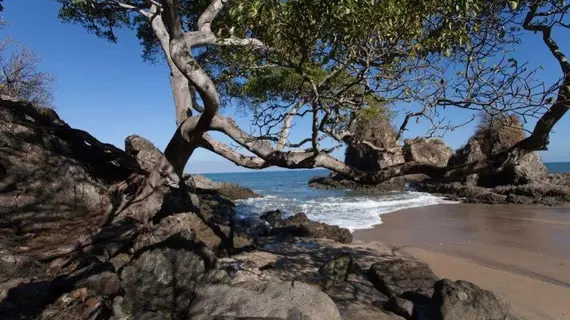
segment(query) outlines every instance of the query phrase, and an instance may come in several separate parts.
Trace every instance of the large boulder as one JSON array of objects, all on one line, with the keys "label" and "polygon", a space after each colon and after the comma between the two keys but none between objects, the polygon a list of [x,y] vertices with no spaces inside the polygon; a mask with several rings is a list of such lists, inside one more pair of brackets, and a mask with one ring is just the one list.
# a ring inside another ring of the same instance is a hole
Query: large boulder
[{"label": "large boulder", "polygon": [[153,143],[146,139],[137,135],[130,135],[125,140],[125,150],[132,155],[135,156],[138,163],[141,168],[149,173],[161,160],[163,155],[159,149],[155,147]]},{"label": "large boulder", "polygon": [[319,269],[319,273],[324,277],[322,285],[323,289],[331,288],[342,284],[346,282],[351,274],[362,274],[362,270],[358,264],[350,254],[343,254],[329,261]]},{"label": "large boulder", "polygon": [[321,238],[325,238],[344,243],[351,243],[353,239],[350,230],[336,226],[310,220],[304,213],[299,213],[282,221],[277,223],[277,227],[271,230],[269,234],[284,237],[298,237]]},{"label": "large boulder", "polygon": [[18,250],[39,256],[54,249],[67,245],[73,245],[83,235],[90,234],[104,223],[116,206],[115,197],[111,187],[127,178],[139,170],[138,165],[134,158],[127,153],[111,145],[100,142],[86,132],[72,128],[60,119],[53,110],[37,108],[29,104],[0,97],[0,167],[0,224],[3,228],[3,239],[18,239]]},{"label": "large boulder", "polygon": [[186,175],[185,178],[187,184],[192,186],[199,191],[214,192],[232,201],[251,198],[257,198],[261,196],[249,188],[237,184],[222,182],[216,182],[202,175]]},{"label": "large boulder", "polygon": [[182,232],[158,244],[139,250],[136,257],[121,271],[121,278],[124,289],[124,296],[120,307],[123,312],[131,315],[135,318],[141,318],[145,312],[154,312],[173,315],[187,314],[191,304],[196,294],[196,288],[202,284],[223,282],[227,280],[227,273],[217,269],[216,259],[212,252],[204,245],[194,240],[192,235],[188,232]]},{"label": "large boulder", "polygon": [[379,291],[390,297],[401,297],[419,304],[425,304],[432,295],[434,285],[438,280],[437,276],[431,270],[428,265],[417,260],[405,259],[390,259],[373,264],[368,271],[368,276],[370,280]]},{"label": "large boulder", "polygon": [[[364,114],[358,115],[356,120],[351,125],[350,130],[354,135],[349,142],[345,155],[345,163],[349,165],[364,171],[375,171],[390,166],[404,162],[404,158],[399,148],[394,148],[397,146],[396,135],[390,123],[389,118],[383,110],[368,110],[376,112],[367,112]],[[378,148],[389,149],[392,152],[379,152],[362,141],[370,143]]]},{"label": "large boulder", "polygon": [[473,284],[465,281],[458,281],[454,282],[447,279],[443,279],[435,284],[432,302],[432,319],[437,320],[503,320],[507,319],[509,311],[509,304],[495,295],[491,291],[484,290]]},{"label": "large boulder", "polygon": [[267,317],[273,319],[292,319],[333,320],[342,320],[340,313],[332,300],[324,293],[314,287],[301,282],[281,282],[273,281],[268,283],[252,282],[245,282],[231,286],[227,285],[212,285],[203,287],[196,291],[187,319],[197,320],[246,318],[257,319]]},{"label": "large boulder", "polygon": [[252,238],[248,235],[237,232],[228,225],[219,224],[213,221],[206,220],[201,214],[188,212],[168,216],[160,221],[160,223],[152,227],[151,231],[139,236],[133,247],[137,250],[144,247],[157,244],[180,232],[190,231],[196,239],[201,241],[213,250],[244,248],[252,245]]},{"label": "large boulder", "polygon": [[418,138],[405,140],[403,149],[404,157],[406,162],[413,161],[432,164],[438,166],[443,167],[447,166],[449,160],[453,154],[453,150],[448,146],[445,143],[442,139],[436,138],[428,139],[421,137]]},{"label": "large boulder", "polygon": [[515,164],[506,167],[500,175],[500,185],[520,185],[532,183],[541,179],[547,176],[549,172],[541,158],[535,151],[522,156]]}]

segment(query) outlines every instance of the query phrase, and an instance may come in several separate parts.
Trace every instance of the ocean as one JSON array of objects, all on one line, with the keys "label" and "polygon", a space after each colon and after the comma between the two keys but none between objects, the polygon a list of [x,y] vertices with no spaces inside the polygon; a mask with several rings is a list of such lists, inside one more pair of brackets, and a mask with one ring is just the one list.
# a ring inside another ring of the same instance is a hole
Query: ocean
[{"label": "ocean", "polygon": [[[381,215],[403,209],[417,207],[447,203],[451,203],[440,197],[414,191],[396,192],[375,195],[349,190],[325,190],[308,188],[308,181],[315,176],[328,176],[329,170],[290,170],[288,171],[268,171],[233,173],[203,174],[214,181],[236,183],[249,188],[262,195],[262,198],[242,200],[236,202],[236,212],[241,217],[258,217],[265,212],[278,209],[284,212],[286,216],[301,212],[306,213],[309,218],[318,221],[341,226],[351,230],[366,229],[382,223]],[[546,165],[552,173],[570,172],[570,163],[551,163]]]}]

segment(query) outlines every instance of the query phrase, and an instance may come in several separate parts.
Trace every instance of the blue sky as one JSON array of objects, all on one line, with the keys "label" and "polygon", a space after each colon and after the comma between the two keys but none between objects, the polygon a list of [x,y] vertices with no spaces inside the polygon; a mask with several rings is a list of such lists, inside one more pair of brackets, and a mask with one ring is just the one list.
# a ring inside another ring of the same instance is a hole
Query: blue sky
[{"label": "blue sky", "polygon": [[[166,146],[175,128],[174,112],[168,77],[169,73],[165,65],[145,63],[141,57],[141,48],[133,32],[129,30],[120,31],[118,44],[109,43],[88,33],[82,27],[60,22],[57,18],[58,4],[51,0],[7,0],[3,16],[10,24],[0,32],[0,37],[10,36],[32,48],[42,60],[40,70],[56,75],[55,107],[61,117],[72,126],[86,130],[100,140],[123,148],[125,136],[138,134],[149,139],[162,149]],[[546,67],[540,74],[549,83],[560,77],[560,71],[537,35],[529,34],[524,36],[524,43],[517,52],[517,58],[521,61],[531,60]],[[570,161],[570,149],[567,140],[570,135],[570,115],[567,115],[556,127],[551,139],[550,150],[540,154],[547,162]],[[226,160],[205,150],[198,150],[187,167],[188,172],[228,172],[244,170]],[[454,149],[464,144],[473,131],[473,126],[467,126],[445,136],[446,140]],[[566,34],[554,33],[565,51],[570,53],[570,44]],[[447,116],[454,121],[468,117],[462,110],[449,110]],[[305,126],[299,125],[292,131],[292,138],[303,136]],[[411,137],[423,134],[419,125],[406,134]],[[238,117],[237,121],[245,130],[250,126],[246,118]],[[225,113],[233,114],[233,110],[229,109]]]}]

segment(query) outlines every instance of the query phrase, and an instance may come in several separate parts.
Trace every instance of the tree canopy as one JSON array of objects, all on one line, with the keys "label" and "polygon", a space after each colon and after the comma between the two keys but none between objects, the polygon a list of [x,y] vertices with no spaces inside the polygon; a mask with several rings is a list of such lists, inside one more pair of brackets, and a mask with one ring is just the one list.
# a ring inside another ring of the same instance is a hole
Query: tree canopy
[{"label": "tree canopy", "polygon": [[[381,182],[395,176],[422,173],[438,178],[448,178],[511,161],[530,151],[547,148],[549,131],[568,110],[567,85],[548,87],[538,78],[535,70],[508,55],[520,41],[522,32],[530,31],[541,34],[544,42],[560,65],[564,83],[568,84],[569,64],[551,34],[553,28],[567,28],[566,13],[570,7],[561,0],[490,1],[486,0],[335,0],[325,1],[303,0],[149,0],[57,0],[61,5],[60,18],[65,21],[80,24],[98,36],[116,42],[118,28],[133,28],[141,42],[144,58],[150,60],[164,59],[169,65],[178,128],[165,151],[165,160],[157,169],[156,177],[169,177],[170,181],[177,181],[195,148],[205,148],[245,167],[259,169],[271,166],[290,168],[324,167],[365,183]],[[463,124],[449,123],[442,110],[447,107],[460,108],[475,115],[482,112],[494,117],[515,114],[523,120],[538,119],[538,123],[530,136],[484,162],[455,168],[438,168],[422,163],[403,163],[372,172],[362,171],[345,164],[330,155],[339,146],[372,143],[354,138],[353,123],[367,112],[397,112],[405,120],[396,126],[395,141],[399,140],[414,118],[430,122],[427,137]],[[237,103],[249,111],[254,129],[248,132],[238,127],[234,120],[221,114],[220,107],[230,103]],[[311,121],[311,129],[302,141],[290,141],[289,134],[295,121],[305,117]],[[242,153],[210,136],[209,131],[221,132],[248,152]],[[333,148],[323,146],[323,140],[334,142]]]}]

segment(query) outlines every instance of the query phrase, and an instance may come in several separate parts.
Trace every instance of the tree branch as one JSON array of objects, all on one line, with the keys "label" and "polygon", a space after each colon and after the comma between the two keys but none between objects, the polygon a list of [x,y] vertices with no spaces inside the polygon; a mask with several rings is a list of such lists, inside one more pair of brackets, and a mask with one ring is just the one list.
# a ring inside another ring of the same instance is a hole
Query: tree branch
[{"label": "tree branch", "polygon": [[239,166],[251,169],[262,169],[271,166],[270,164],[259,157],[253,156],[247,156],[240,153],[234,150],[228,146],[214,139],[207,135],[204,135],[201,142],[201,147],[202,147],[223,157],[229,160],[235,164]]},{"label": "tree branch", "polygon": [[207,8],[202,14],[199,19],[197,25],[198,31],[205,32],[211,32],[211,25],[213,21],[218,14],[223,8],[225,3],[226,3],[230,0],[213,0]]}]

